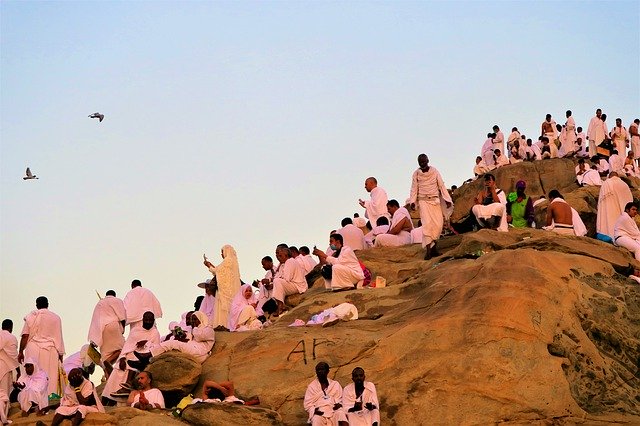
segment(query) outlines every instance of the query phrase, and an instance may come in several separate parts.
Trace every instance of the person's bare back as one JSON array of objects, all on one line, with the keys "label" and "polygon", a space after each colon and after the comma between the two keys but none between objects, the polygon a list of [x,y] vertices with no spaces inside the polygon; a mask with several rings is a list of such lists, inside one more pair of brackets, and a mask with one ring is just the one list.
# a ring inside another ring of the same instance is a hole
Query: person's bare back
[{"label": "person's bare back", "polygon": [[570,205],[564,202],[552,202],[549,206],[547,212],[547,226],[551,225],[552,221],[556,224],[559,224],[572,226],[573,224],[572,215],[573,217],[572,211]]}]

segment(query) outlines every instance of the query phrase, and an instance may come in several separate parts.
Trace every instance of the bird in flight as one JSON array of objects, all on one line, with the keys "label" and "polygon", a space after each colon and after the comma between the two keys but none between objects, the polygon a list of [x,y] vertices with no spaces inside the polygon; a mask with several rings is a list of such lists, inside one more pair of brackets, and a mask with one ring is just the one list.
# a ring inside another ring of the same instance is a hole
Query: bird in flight
[{"label": "bird in flight", "polygon": [[22,178],[24,179],[22,180],[40,179],[35,175],[33,175],[29,167],[27,167],[26,172],[26,176]]},{"label": "bird in flight", "polygon": [[104,118],[104,115],[97,112],[87,116],[90,118],[95,118],[99,119],[99,122],[102,122]]}]

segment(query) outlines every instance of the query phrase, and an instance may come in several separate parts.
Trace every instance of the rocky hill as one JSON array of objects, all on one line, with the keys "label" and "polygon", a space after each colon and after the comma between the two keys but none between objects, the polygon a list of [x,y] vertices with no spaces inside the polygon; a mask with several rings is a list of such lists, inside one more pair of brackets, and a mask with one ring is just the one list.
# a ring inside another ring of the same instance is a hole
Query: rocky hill
[{"label": "rocky hill", "polygon": [[[438,244],[442,255],[429,261],[422,260],[423,252],[419,245],[363,251],[358,255],[374,274],[387,279],[387,287],[330,293],[317,282],[288,314],[266,330],[242,333],[219,333],[212,355],[200,368],[181,356],[165,353],[149,367],[161,385],[174,399],[201,386],[204,379],[233,380],[239,396],[259,395],[261,407],[189,407],[181,419],[195,425],[261,424],[304,425],[307,419],[301,403],[307,385],[314,377],[314,364],[325,360],[331,367],[330,376],[346,386],[353,368],[360,365],[378,388],[383,425],[451,424],[640,424],[640,285],[623,274],[631,266],[640,266],[626,250],[586,237],[568,237],[532,228],[503,233],[485,230],[445,238]],[[496,173],[499,186],[509,192],[521,177],[529,183],[528,192],[535,196],[556,188],[565,194],[568,202],[581,212],[593,214],[598,190],[578,188],[572,181],[573,166],[570,160],[554,160],[506,167]],[[356,305],[362,318],[328,327],[288,327],[297,318],[308,320],[312,314],[346,301]],[[136,414],[137,409],[119,408],[102,415],[89,415],[86,424],[178,424],[165,414]],[[457,190],[454,220],[462,221],[481,182],[474,182]],[[21,419],[13,415],[16,424],[34,423],[35,418]],[[544,204],[537,213],[544,214]]]}]

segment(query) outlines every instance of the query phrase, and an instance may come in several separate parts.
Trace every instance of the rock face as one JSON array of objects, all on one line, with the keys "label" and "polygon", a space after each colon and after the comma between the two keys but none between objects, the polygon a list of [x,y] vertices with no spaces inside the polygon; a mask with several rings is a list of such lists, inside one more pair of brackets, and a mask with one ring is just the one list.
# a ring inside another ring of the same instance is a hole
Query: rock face
[{"label": "rock face", "polygon": [[[242,395],[259,395],[265,406],[270,406],[282,416],[284,424],[304,424],[307,416],[301,404],[307,384],[314,378],[314,365],[326,360],[331,367],[330,376],[346,386],[353,368],[360,365],[378,388],[383,423],[396,425],[417,424],[483,424],[508,421],[517,423],[607,421],[640,422],[638,363],[640,355],[640,286],[615,271],[636,264],[627,251],[588,238],[566,237],[532,229],[505,233],[486,230],[453,238],[440,244],[443,255],[428,262],[421,260],[422,250],[419,245],[367,251],[359,255],[374,274],[387,277],[387,288],[331,293],[312,289],[292,312],[271,327],[260,332],[219,334],[213,356],[205,362],[201,379],[233,380]],[[383,317],[341,323],[329,328],[286,326],[296,318],[308,319],[311,314],[345,301],[355,304],[363,318]],[[428,414],[422,421],[419,412]]]},{"label": "rock face", "polygon": [[249,407],[241,405],[229,404],[220,404],[201,403],[188,406],[183,412],[182,417],[188,423],[199,426],[225,426],[234,424],[239,425],[283,425],[280,415],[276,411],[258,407]]},{"label": "rock face", "polygon": [[161,390],[165,398],[165,402],[168,407],[175,406],[181,398],[191,393],[198,382],[202,369],[202,365],[190,356],[177,351],[170,351],[153,358],[146,370],[152,373],[154,386]]}]

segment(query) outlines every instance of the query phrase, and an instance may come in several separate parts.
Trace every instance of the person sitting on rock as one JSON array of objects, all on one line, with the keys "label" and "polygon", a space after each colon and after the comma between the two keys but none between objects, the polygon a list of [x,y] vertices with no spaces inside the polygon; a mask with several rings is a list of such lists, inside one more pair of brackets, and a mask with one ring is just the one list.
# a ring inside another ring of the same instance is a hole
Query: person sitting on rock
[{"label": "person sitting on rock", "polygon": [[132,360],[136,358],[133,354],[135,350],[141,351],[148,350],[153,346],[160,343],[160,336],[155,324],[155,317],[152,311],[148,311],[144,313],[141,327],[136,327],[130,331],[117,361],[106,383],[102,393],[102,397],[104,405],[113,405],[117,397],[128,397],[136,371],[127,365],[127,360]]},{"label": "person sitting on rock", "polygon": [[506,217],[506,197],[503,191],[496,187],[495,178],[492,174],[485,174],[484,179],[484,189],[478,193],[475,199],[475,204],[471,210],[480,226],[504,232],[508,231],[508,227]]},{"label": "person sitting on rock", "polygon": [[533,202],[531,198],[525,194],[526,184],[524,181],[520,180],[515,184],[516,192],[509,194],[506,208],[507,214],[507,220],[515,228],[521,228],[530,227],[534,220],[534,213]]},{"label": "person sitting on rock", "polygon": [[400,207],[398,201],[394,199],[387,201],[387,207],[388,213],[392,216],[391,223],[387,232],[376,236],[374,246],[377,247],[394,247],[411,244],[411,232],[413,229],[413,225],[409,211],[404,207]]},{"label": "person sitting on rock", "polygon": [[290,250],[286,244],[276,247],[276,257],[280,263],[273,279],[273,290],[272,297],[277,301],[278,309],[274,316],[281,316],[285,311],[285,298],[290,295],[297,294],[301,294],[307,291],[308,287],[305,277],[303,268],[292,258]]},{"label": "person sitting on rock", "polygon": [[317,248],[314,249],[313,254],[319,258],[320,264],[323,264],[322,270],[322,274],[325,279],[325,288],[329,290],[338,290],[351,288],[355,288],[358,282],[363,281],[365,277],[361,266],[353,250],[347,246],[343,246],[343,237],[339,234],[334,234],[330,236],[330,247],[333,251],[333,254],[329,256]]},{"label": "person sitting on rock", "polygon": [[638,205],[634,202],[630,202],[625,205],[625,209],[616,221],[614,227],[614,244],[627,249],[633,254],[636,260],[640,260],[640,231],[634,219],[638,212]]},{"label": "person sitting on rock", "polygon": [[234,297],[231,305],[227,327],[228,327],[231,332],[236,331],[257,330],[262,328],[262,323],[259,319],[255,309],[258,301],[252,289],[250,284],[244,284]]},{"label": "person sitting on rock", "polygon": [[[389,229],[389,221],[386,216],[382,216],[377,219],[376,226],[371,229],[365,236],[365,241],[369,249],[374,246],[377,235],[386,234]],[[419,235],[422,236],[422,234]]]},{"label": "person sitting on rock", "polygon": [[580,186],[602,186],[602,179],[597,169],[596,163],[588,164],[592,161],[588,159],[586,160],[581,158],[578,161],[579,164],[576,167],[576,173],[577,181]]},{"label": "person sitting on rock", "polygon": [[17,397],[23,416],[27,416],[31,412],[35,412],[45,409],[48,405],[48,378],[46,372],[38,367],[37,360],[28,357],[20,367],[20,376],[17,381],[12,385],[19,390]]},{"label": "person sitting on rock", "polygon": [[153,378],[151,373],[147,371],[141,371],[136,377],[137,389],[131,392],[128,399],[127,403],[129,406],[143,410],[160,409],[166,408],[162,392],[158,389],[152,387]]},{"label": "person sitting on rock", "polygon": [[343,408],[346,412],[349,426],[376,426],[380,424],[380,419],[379,404],[375,385],[371,382],[365,380],[365,371],[360,367],[355,367],[352,372],[352,379],[353,383],[348,384],[343,390],[342,401]]},{"label": "person sitting on rock", "polygon": [[188,341],[173,340],[165,341],[155,345],[151,346],[149,352],[142,352],[134,351],[133,354],[140,361],[131,360],[127,361],[128,366],[141,371],[145,369],[149,362],[150,358],[171,350],[177,350],[186,354],[193,356],[197,362],[203,363],[207,358],[210,351],[215,343],[215,332],[212,326],[208,324],[208,320],[204,313],[197,311],[191,317],[191,322],[193,339]]},{"label": "person sitting on rock", "polygon": [[69,383],[65,386],[63,398],[58,406],[51,424],[53,426],[58,426],[66,419],[70,419],[72,425],[80,425],[88,413],[95,412],[104,412],[104,408],[100,402],[93,384],[83,376],[83,372],[80,368],[75,368],[70,371],[68,377]]},{"label": "person sitting on rock", "polygon": [[558,191],[554,189],[548,193],[550,202],[547,208],[546,225],[542,229],[550,230],[563,235],[575,235],[572,210],[570,205],[566,202]]},{"label": "person sitting on rock", "polygon": [[308,414],[308,422],[313,426],[335,425],[346,426],[349,424],[345,413],[342,407],[342,387],[338,382],[328,378],[329,366],[326,362],[320,362],[315,366],[316,378],[308,386],[305,393],[303,405]]}]

